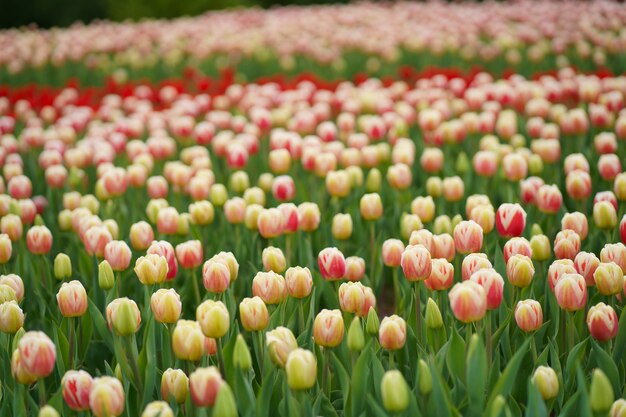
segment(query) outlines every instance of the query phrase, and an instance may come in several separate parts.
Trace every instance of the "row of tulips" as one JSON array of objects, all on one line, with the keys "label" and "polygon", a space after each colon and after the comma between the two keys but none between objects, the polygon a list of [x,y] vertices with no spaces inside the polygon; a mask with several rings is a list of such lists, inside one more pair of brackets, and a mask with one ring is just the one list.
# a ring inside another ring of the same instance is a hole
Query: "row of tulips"
[{"label": "row of tulips", "polygon": [[626,15],[618,2],[538,2],[524,1],[513,4],[483,3],[466,4],[397,2],[386,4],[364,2],[358,4],[223,11],[172,20],[147,20],[137,23],[94,22],[88,25],[77,24],[65,29],[20,28],[0,31],[0,84],[20,84],[29,82],[63,85],[68,79],[77,77],[87,84],[101,83],[109,77],[121,81],[146,77],[154,81],[170,76],[180,76],[184,70],[198,70],[215,75],[224,68],[235,68],[239,77],[253,79],[278,73],[297,74],[306,71],[328,78],[349,78],[364,70],[373,75],[393,75],[408,68],[422,69],[429,65],[448,67],[479,65],[497,74],[510,67],[526,76],[537,70],[548,70],[558,66],[573,65],[586,70],[607,66],[618,74],[624,70],[624,26]]},{"label": "row of tulips", "polygon": [[273,84],[232,85],[222,94],[196,94],[167,87],[137,86],[129,96],[108,95],[89,105],[78,104],[79,91],[67,87],[45,106],[33,99],[0,98],[0,159],[2,170],[0,189],[0,307],[1,415],[73,416],[88,412],[97,417],[137,416],[402,415],[483,416],[624,415],[626,321],[623,307],[626,267],[626,176],[621,166],[626,150],[625,78],[583,75],[566,68],[555,75],[529,81],[518,75],[498,80],[483,72],[468,80],[435,76],[410,84],[400,81],[387,85],[373,78],[360,84],[346,82],[329,91],[304,81],[292,89]]}]

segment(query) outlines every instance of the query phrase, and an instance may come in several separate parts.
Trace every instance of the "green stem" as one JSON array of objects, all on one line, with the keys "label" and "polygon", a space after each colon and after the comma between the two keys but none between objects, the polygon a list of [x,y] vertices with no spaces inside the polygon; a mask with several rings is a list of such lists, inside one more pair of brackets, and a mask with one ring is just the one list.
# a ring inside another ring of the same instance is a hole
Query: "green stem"
[{"label": "green stem", "polygon": [[201,300],[199,286],[197,278],[197,268],[193,268],[192,271],[192,280],[194,295],[196,303],[196,307],[197,306],[201,303]]},{"label": "green stem", "polygon": [[326,391],[328,399],[330,400],[331,390],[331,386],[330,363],[330,357],[331,349],[328,347],[324,347],[323,353],[324,359],[324,370],[322,384],[324,391]]},{"label": "green stem", "polygon": [[420,283],[421,282],[417,281],[414,283],[415,301],[416,327],[416,334],[418,345],[422,347],[422,320],[421,311],[420,288]]},{"label": "green stem", "polygon": [[133,336],[123,336],[122,338],[125,344],[126,355],[129,361],[135,382],[138,393],[143,393],[143,385],[138,365],[138,357],[136,350],[136,346],[134,345]]},{"label": "green stem", "polygon": [[370,259],[371,265],[371,277],[374,287],[377,282],[376,271],[375,272],[376,262],[376,252],[375,237],[376,231],[375,226],[375,222],[371,220],[370,225],[370,243],[371,255]]},{"label": "green stem", "polygon": [[43,378],[38,380],[37,384],[39,395],[39,402],[41,407],[43,407],[47,402],[47,398],[44,380]]},{"label": "green stem", "polygon": [[72,317],[68,318],[69,336],[69,368],[74,370],[75,350],[75,337],[76,339],[75,330],[75,319]]},{"label": "green stem", "polygon": [[216,338],[216,343],[218,362],[220,370],[221,373],[224,378],[226,377],[225,370],[225,363],[224,361],[223,354],[222,342],[221,338]]},{"label": "green stem", "polygon": [[264,341],[263,332],[261,331],[256,331],[255,335],[257,339],[257,347],[258,345],[257,352],[257,360],[259,368],[259,384],[262,379],[263,372],[264,366]]},{"label": "green stem", "polygon": [[300,299],[298,303],[298,307],[299,333],[300,333],[304,332],[305,328],[304,313],[304,302]]}]

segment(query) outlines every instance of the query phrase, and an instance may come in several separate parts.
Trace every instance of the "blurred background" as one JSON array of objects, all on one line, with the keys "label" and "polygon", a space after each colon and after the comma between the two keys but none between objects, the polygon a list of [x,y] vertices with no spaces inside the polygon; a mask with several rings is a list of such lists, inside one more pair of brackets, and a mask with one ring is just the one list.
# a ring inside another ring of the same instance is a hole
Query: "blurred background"
[{"label": "blurred background", "polygon": [[0,28],[18,27],[33,24],[43,28],[58,26],[67,26],[77,21],[81,21],[87,23],[95,19],[104,19],[120,21],[127,19],[137,20],[143,18],[171,18],[180,16],[201,14],[206,11],[226,8],[258,6],[267,8],[276,5],[295,5],[337,3],[347,3],[347,0],[30,0],[26,2],[22,0],[2,0],[2,13],[0,13]]}]

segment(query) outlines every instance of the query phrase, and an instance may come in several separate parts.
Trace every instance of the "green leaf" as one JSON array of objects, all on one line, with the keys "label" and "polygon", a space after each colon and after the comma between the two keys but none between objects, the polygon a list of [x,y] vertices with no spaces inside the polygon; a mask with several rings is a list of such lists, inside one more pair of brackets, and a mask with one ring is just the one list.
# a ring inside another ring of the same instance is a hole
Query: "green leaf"
[{"label": "green leaf", "polygon": [[529,379],[528,384],[528,402],[525,414],[525,417],[548,417],[548,412],[544,401],[539,391],[535,385]]},{"label": "green leaf", "polygon": [[440,417],[452,417],[454,408],[449,399],[449,389],[444,380],[439,369],[431,363],[429,364],[433,378],[433,388],[428,402],[427,411],[427,415],[430,415]]},{"label": "green leaf", "polygon": [[620,361],[624,361],[624,353],[626,349],[626,308],[624,308],[621,313],[618,328],[618,332],[614,342],[613,354],[612,355],[614,362],[617,363]]},{"label": "green leaf", "polygon": [[357,360],[353,370],[351,379],[346,410],[346,415],[356,417],[360,415],[363,409],[364,404],[362,400],[365,396],[366,391],[366,387],[369,382],[372,351],[372,340],[370,340],[365,347]]},{"label": "green leaf", "polygon": [[605,373],[612,385],[615,393],[619,393],[621,391],[620,386],[620,381],[619,372],[616,364],[608,353],[596,342],[592,340],[593,353],[597,364],[600,369]]},{"label": "green leaf", "polygon": [[586,339],[574,346],[568,354],[565,368],[566,374],[564,377],[566,387],[570,387],[575,383],[576,368],[584,356],[586,348],[587,339]]},{"label": "green leaf", "polygon": [[372,416],[381,417],[387,417],[388,415],[385,410],[381,407],[371,393],[370,392],[367,396],[367,402],[373,412]]},{"label": "green leaf", "polygon": [[143,349],[146,353],[147,363],[144,373],[144,382],[143,405],[145,406],[153,397],[153,392],[156,386],[157,366],[156,359],[155,332],[155,327],[156,323],[151,320],[148,324],[146,331],[147,335]]},{"label": "green leaf", "polygon": [[526,355],[528,350],[530,339],[527,339],[519,348],[510,360],[491,392],[487,408],[490,408],[492,403],[498,395],[502,395],[506,399],[511,391],[515,382],[519,368],[525,355]]},{"label": "green leaf", "polygon": [[483,411],[486,397],[485,393],[485,389],[487,378],[487,360],[485,348],[482,339],[475,334],[470,340],[466,364],[466,381],[469,404],[470,415],[479,416]]},{"label": "green leaf", "polygon": [[105,343],[110,350],[112,350],[113,344],[113,338],[104,318],[98,308],[89,297],[89,311],[98,335]]},{"label": "green leaf", "polygon": [[257,415],[259,417],[270,417],[270,405],[272,397],[274,386],[276,382],[276,373],[271,373],[264,378],[258,395],[256,403]]},{"label": "green leaf", "polygon": [[448,343],[448,347],[446,355],[446,362],[450,373],[461,381],[464,381],[465,371],[465,343],[454,326],[453,325],[451,338]]},{"label": "green leaf", "polygon": [[347,402],[347,399],[350,388],[350,378],[341,361],[336,355],[335,352],[332,352],[331,357],[331,361],[334,373],[339,381],[339,384],[341,388],[344,407]]}]

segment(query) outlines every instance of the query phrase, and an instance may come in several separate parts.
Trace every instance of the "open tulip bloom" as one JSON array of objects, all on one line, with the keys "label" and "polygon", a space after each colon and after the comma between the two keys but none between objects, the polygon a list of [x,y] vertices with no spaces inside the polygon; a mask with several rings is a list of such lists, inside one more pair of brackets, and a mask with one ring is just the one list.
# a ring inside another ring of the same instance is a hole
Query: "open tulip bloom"
[{"label": "open tulip bloom", "polygon": [[626,79],[623,6],[614,2],[527,3],[404,3],[233,10],[177,19],[95,23],[51,30],[28,28],[0,32],[0,417],[93,415],[97,417],[252,416],[626,416],[626,365]]}]

